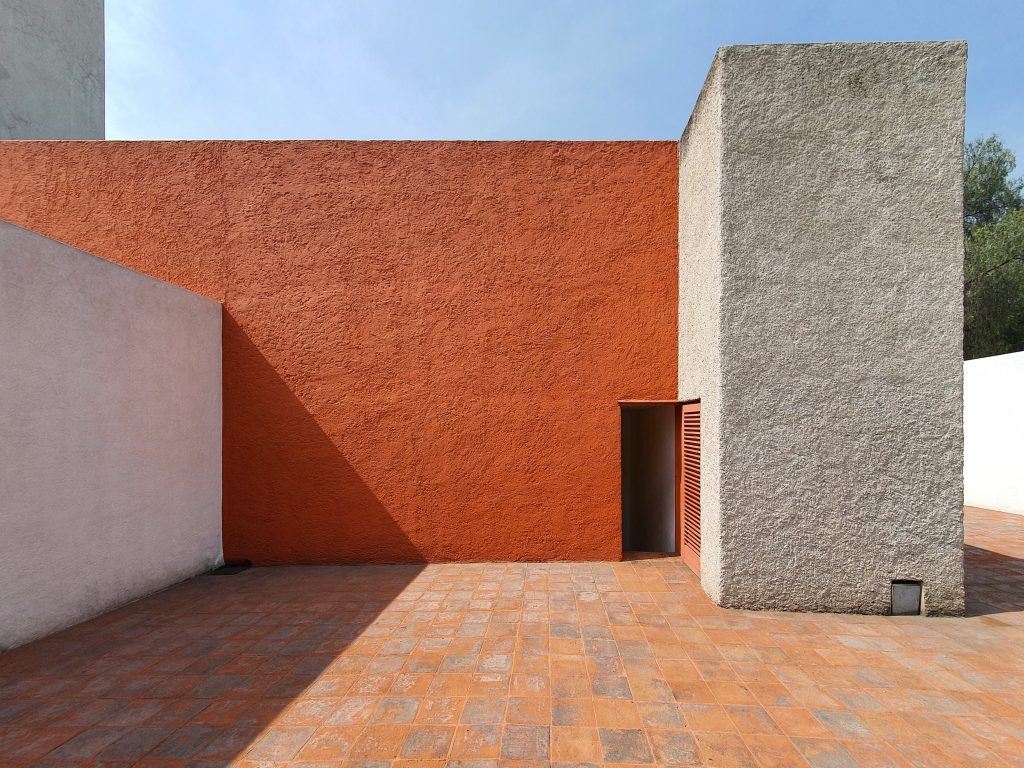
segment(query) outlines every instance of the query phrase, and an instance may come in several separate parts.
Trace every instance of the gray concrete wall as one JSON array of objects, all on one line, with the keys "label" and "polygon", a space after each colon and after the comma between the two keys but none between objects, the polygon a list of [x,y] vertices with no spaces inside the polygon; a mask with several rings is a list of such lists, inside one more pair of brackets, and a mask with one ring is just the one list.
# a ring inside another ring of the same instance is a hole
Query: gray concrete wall
[{"label": "gray concrete wall", "polygon": [[701,405],[701,560],[710,566],[701,568],[702,587],[714,599],[719,601],[721,594],[720,567],[721,550],[720,499],[720,431],[721,359],[719,349],[722,245],[721,170],[721,71],[716,57],[680,143],[679,206],[679,398],[685,400],[700,399]]},{"label": "gray concrete wall", "polygon": [[103,0],[0,0],[0,139],[103,139],[105,126],[104,31]]},{"label": "gray concrete wall", "polygon": [[[718,472],[704,476],[706,529],[713,538],[704,553],[702,581],[720,604],[737,607],[878,613],[888,611],[891,579],[921,579],[927,613],[956,613],[963,610],[962,529],[962,287],[961,180],[966,49],[962,43],[902,43],[725,47],[716,58],[719,115],[696,115],[689,142],[708,121],[702,148],[684,147],[682,194],[694,194],[686,157],[719,152],[718,186],[700,184],[699,199],[681,205],[681,281],[707,282],[701,275],[720,269],[720,285],[709,301],[699,286],[687,286],[680,297],[699,296],[699,306],[681,311],[682,355],[681,397],[709,397],[708,374],[685,374],[691,350],[708,346],[700,326],[687,321],[687,313],[718,315],[720,400],[702,405],[702,419],[718,428]],[[687,230],[686,215],[713,218],[719,208],[720,248]],[[686,275],[690,249],[711,262]]]},{"label": "gray concrete wall", "polygon": [[221,561],[221,313],[220,304],[0,221],[0,557],[0,650],[24,643],[211,568]]}]

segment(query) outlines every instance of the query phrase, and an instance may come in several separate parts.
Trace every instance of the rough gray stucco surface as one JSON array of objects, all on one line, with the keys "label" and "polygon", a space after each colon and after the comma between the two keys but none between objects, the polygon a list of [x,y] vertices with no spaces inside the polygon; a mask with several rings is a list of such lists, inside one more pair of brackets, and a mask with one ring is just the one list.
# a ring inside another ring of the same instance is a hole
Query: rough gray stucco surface
[{"label": "rough gray stucco surface", "polygon": [[19,645],[216,566],[221,560],[221,309],[218,303],[0,221],[0,561],[0,650]]},{"label": "rough gray stucco surface", "polygon": [[[921,579],[926,613],[953,614],[963,611],[962,516],[962,158],[966,45],[930,43],[741,46],[722,49],[717,58],[721,108],[720,190],[703,189],[704,206],[721,206],[720,291],[716,300],[720,338],[720,401],[704,418],[719,428],[719,475],[706,478],[704,494],[718,506],[717,575],[703,578],[717,602],[734,607],[878,613],[889,611],[891,579]],[[683,338],[698,332],[681,320]],[[701,311],[716,312],[714,300]]]},{"label": "rough gray stucco surface", "polygon": [[105,131],[104,0],[0,0],[0,139],[103,139]]},{"label": "rough gray stucco surface", "polygon": [[704,590],[717,601],[721,594],[721,539],[719,481],[721,362],[719,352],[719,299],[721,292],[722,211],[721,206],[721,96],[720,69],[716,58],[680,143],[679,204],[679,396],[681,400],[701,399],[701,579]]}]

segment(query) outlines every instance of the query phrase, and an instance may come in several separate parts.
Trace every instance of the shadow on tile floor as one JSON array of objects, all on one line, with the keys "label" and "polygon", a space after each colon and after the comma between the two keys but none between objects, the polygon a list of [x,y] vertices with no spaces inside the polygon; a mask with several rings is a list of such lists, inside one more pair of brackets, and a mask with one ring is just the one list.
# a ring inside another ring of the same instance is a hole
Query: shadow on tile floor
[{"label": "shadow on tile floor", "polygon": [[965,586],[968,617],[1024,612],[1024,559],[996,552],[966,543],[964,549]]},{"label": "shadow on tile floor", "polygon": [[[259,739],[270,739],[265,752],[288,751],[288,739],[307,739],[313,728],[302,726],[302,712],[291,713],[296,725],[266,732],[302,694],[331,702],[356,676],[378,666],[383,674],[406,661],[406,656],[379,656],[371,625],[388,628],[400,622],[420,594],[410,588],[423,566],[343,566],[306,568],[256,568],[231,576],[202,576],[0,656],[0,762],[4,765],[134,765],[145,756],[153,765],[181,760],[205,768],[228,766]],[[358,654],[361,643],[369,648],[364,655]]]},{"label": "shadow on tile floor", "polygon": [[975,611],[999,613],[961,620],[721,610],[705,597],[693,573],[677,557],[612,563],[509,563],[400,566],[257,568],[229,577],[201,577],[0,657],[0,766],[191,768],[333,766],[478,766],[630,763],[692,765],[912,765],[922,767],[1022,765],[1024,750],[1024,612],[1013,612],[1024,539],[1024,517],[968,512],[968,596]]}]

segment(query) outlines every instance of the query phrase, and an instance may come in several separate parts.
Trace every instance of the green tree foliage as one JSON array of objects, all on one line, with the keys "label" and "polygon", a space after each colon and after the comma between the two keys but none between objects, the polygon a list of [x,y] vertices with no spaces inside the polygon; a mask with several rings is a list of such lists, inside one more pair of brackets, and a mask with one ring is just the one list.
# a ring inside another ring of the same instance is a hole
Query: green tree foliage
[{"label": "green tree foliage", "polygon": [[965,286],[964,357],[969,359],[1024,350],[1024,179],[1010,178],[1015,166],[1015,156],[994,136],[971,141],[965,149],[964,176]]}]

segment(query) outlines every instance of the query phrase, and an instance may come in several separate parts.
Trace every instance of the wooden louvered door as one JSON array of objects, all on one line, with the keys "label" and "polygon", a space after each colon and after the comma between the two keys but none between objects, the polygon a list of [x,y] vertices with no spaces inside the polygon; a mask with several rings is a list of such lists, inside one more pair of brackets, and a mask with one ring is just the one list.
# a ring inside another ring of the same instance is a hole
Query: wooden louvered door
[{"label": "wooden louvered door", "polygon": [[682,558],[696,574],[700,574],[701,526],[700,466],[701,453],[700,422],[700,402],[683,404],[681,407],[679,455],[680,459],[680,483],[678,491],[679,511],[679,547]]}]

